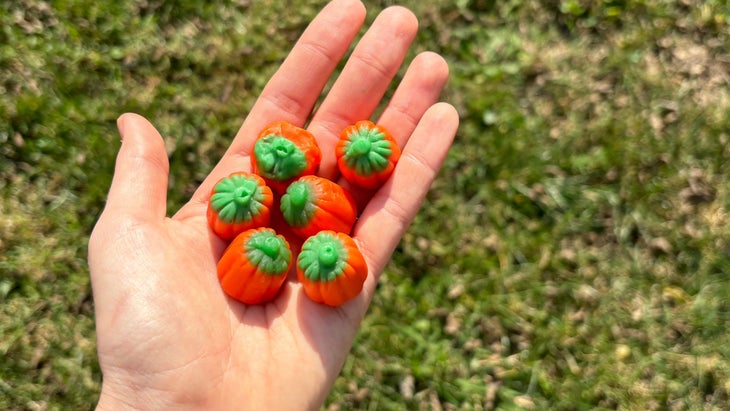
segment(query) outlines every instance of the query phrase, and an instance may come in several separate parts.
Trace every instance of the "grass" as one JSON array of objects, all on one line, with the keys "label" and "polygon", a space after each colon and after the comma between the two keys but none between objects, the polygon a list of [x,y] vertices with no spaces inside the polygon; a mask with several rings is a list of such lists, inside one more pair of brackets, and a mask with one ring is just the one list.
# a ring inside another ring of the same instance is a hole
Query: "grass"
[{"label": "grass", "polygon": [[[688,410],[723,409],[730,397],[730,302],[729,129],[730,8],[722,1],[606,0],[598,3],[581,0],[510,1],[470,0],[448,2],[403,0],[420,17],[421,29],[414,52],[429,49],[443,54],[451,64],[452,78],[444,98],[457,106],[463,119],[457,141],[420,214],[396,251],[342,373],[324,407],[329,410],[370,409],[543,409],[572,410],[595,409]],[[0,409],[82,409],[94,407],[101,376],[96,362],[92,304],[85,256],[88,235],[103,205],[118,144],[114,121],[121,111],[137,111],[152,119],[166,137],[171,161],[169,210],[179,208],[216,161],[262,87],[324,0],[299,0],[292,7],[278,1],[196,2],[116,2],[19,0],[0,4],[0,354]],[[391,1],[367,1],[371,18]]]}]

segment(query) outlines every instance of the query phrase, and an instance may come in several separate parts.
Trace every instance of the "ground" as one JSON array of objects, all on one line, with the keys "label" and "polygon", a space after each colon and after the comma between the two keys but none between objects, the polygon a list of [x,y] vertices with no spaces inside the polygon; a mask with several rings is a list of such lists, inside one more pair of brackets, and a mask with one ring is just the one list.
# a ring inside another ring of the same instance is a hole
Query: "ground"
[{"label": "ground", "polygon": [[[578,410],[589,409],[686,410],[724,409],[730,393],[730,299],[729,135],[730,131],[730,9],[724,1],[606,0],[489,1],[366,1],[370,22],[381,8],[398,3],[414,10],[422,27],[412,51],[435,50],[449,60],[452,76],[443,98],[458,107],[462,123],[454,146],[419,215],[394,254],[340,377],[324,407],[329,410],[370,409],[535,409]],[[87,238],[102,208],[119,143],[114,120],[123,111],[138,111],[154,121],[165,137],[171,164],[169,210],[177,210],[215,163],[257,95],[324,0],[195,2],[116,2],[19,0],[0,4],[0,354],[0,409],[86,409],[96,404],[101,376],[96,361],[93,310],[86,260]]]}]

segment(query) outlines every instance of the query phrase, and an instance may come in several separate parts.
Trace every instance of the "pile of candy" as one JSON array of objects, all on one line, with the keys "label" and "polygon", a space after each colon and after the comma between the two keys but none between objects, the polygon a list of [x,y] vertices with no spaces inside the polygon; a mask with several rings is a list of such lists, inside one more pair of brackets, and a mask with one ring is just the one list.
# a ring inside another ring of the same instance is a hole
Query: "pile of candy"
[{"label": "pile of candy", "polygon": [[[357,206],[352,196],[345,188],[330,180],[316,175],[323,155],[314,136],[306,130],[283,120],[270,125],[260,132],[254,144],[251,159],[251,172],[235,172],[217,182],[211,193],[207,212],[208,224],[215,234],[230,243],[218,263],[218,277],[224,292],[245,304],[260,304],[274,299],[284,283],[293,264],[306,295],[315,302],[337,307],[354,298],[361,292],[368,270],[363,256],[350,235],[358,216]],[[344,129],[335,147],[338,169],[348,183],[367,189],[376,189],[388,179],[400,156],[400,148],[387,130],[364,119]],[[288,238],[294,241],[303,241],[295,263]]]}]

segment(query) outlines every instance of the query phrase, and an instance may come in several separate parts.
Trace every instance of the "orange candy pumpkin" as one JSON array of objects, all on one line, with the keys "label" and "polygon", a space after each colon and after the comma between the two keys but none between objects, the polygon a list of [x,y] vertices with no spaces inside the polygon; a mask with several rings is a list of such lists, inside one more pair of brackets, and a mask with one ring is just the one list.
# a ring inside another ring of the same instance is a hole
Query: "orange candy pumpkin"
[{"label": "orange candy pumpkin", "polygon": [[251,158],[252,171],[263,177],[267,184],[278,193],[283,194],[289,184],[301,176],[315,174],[319,167],[322,154],[314,136],[306,130],[284,121],[278,121],[271,124],[260,132],[254,144],[253,151]]},{"label": "orange candy pumpkin", "polygon": [[219,261],[217,267],[218,278],[225,293],[237,300],[247,304],[260,304],[271,300],[277,295],[285,280],[293,262],[291,249],[285,239],[269,228],[260,228],[246,231],[237,236],[228,247]]},{"label": "orange candy pumpkin", "polygon": [[388,130],[367,120],[362,120],[353,125],[347,127],[342,131],[335,149],[338,168],[343,177],[349,182],[368,189],[375,189],[384,183],[390,176],[401,154],[399,146]]},{"label": "orange candy pumpkin", "polygon": [[254,174],[243,172],[236,172],[218,181],[212,190],[207,209],[207,219],[210,227],[219,237],[225,240],[231,240],[244,231],[254,228],[266,226],[269,222],[274,199],[271,189],[266,186],[262,178]]},{"label": "orange candy pumpkin", "polygon": [[322,231],[317,234],[308,238],[304,243],[297,259],[296,268],[297,276],[306,295],[315,302],[332,306],[339,306],[353,299],[361,292],[368,273],[368,268],[364,258],[353,239],[346,234],[329,231]]},{"label": "orange candy pumpkin", "polygon": [[349,234],[357,218],[357,208],[351,195],[341,186],[325,178],[311,175],[302,177],[289,185],[281,200],[280,208],[286,222],[294,233],[303,238],[312,236],[323,230],[330,230]]}]

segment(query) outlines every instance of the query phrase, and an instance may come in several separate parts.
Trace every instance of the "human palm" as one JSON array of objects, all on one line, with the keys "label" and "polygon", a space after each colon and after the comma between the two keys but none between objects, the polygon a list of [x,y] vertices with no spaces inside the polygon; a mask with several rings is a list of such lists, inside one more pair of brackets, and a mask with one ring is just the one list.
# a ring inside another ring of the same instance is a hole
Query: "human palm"
[{"label": "human palm", "polygon": [[444,60],[434,53],[420,53],[412,62],[378,122],[390,130],[405,150],[391,179],[378,191],[353,190],[361,211],[353,235],[368,262],[369,274],[361,295],[337,309],[309,301],[296,281],[287,281],[279,295],[269,304],[246,306],[224,295],[216,275],[216,263],[227,245],[208,229],[205,214],[209,192],[216,181],[234,171],[250,170],[249,152],[258,131],[274,120],[285,120],[300,125],[309,121],[308,129],[316,136],[324,154],[319,174],[337,180],[333,146],[341,128],[372,115],[402,62],[417,29],[417,21],[408,10],[394,6],[382,12],[359,43],[320,107],[310,118],[310,114],[324,86],[362,25],[366,12],[358,0],[334,0],[315,18],[260,96],[224,156],[188,202],[171,218],[165,217],[168,165],[163,140],[151,124],[136,114],[123,115],[118,121],[122,142],[106,208],[92,234],[88,251],[96,311],[99,359],[104,378],[99,408],[123,405],[138,408],[197,407],[209,409],[300,409],[320,407],[342,366],[385,264],[419,207],[444,158],[456,130],[458,119],[452,106],[436,102],[449,73]]}]

